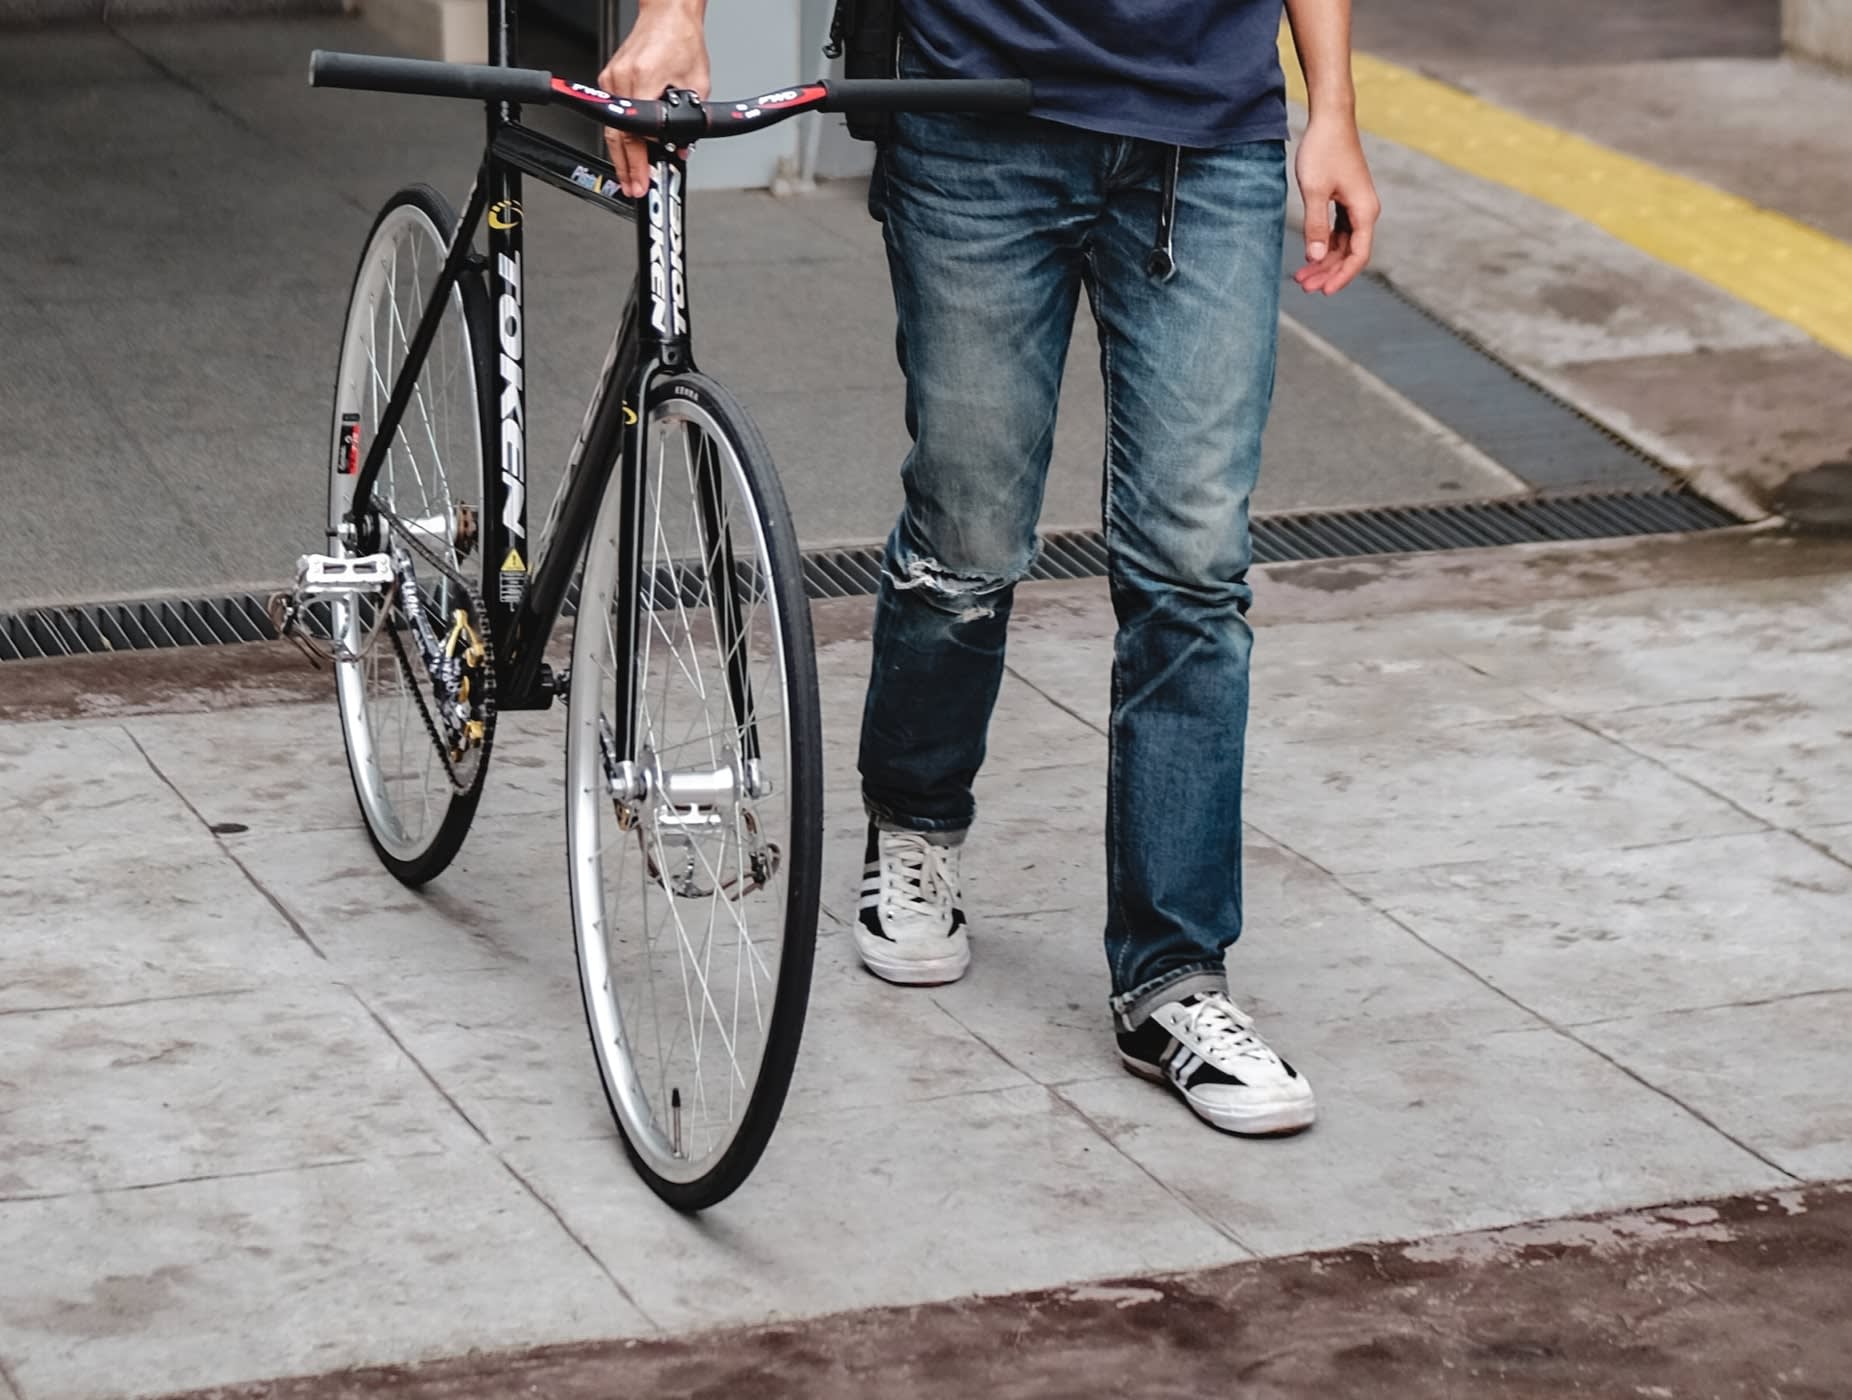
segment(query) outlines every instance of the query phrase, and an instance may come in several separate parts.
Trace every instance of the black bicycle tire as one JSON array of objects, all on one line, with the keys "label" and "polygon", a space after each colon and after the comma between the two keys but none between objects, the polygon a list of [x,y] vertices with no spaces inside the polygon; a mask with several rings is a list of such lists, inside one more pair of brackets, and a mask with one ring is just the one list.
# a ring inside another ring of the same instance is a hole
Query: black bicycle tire
[{"label": "black bicycle tire", "polygon": [[[456,857],[467,836],[479,804],[493,746],[495,719],[491,710],[474,781],[468,791],[454,796],[432,841],[419,855],[408,859],[395,856],[384,846],[369,819],[343,714],[343,747],[351,782],[370,844],[387,871],[408,888],[420,888],[442,873]],[[490,446],[493,441],[494,402],[489,394],[495,368],[490,347],[495,344],[494,323],[488,295],[479,275],[465,269],[458,282],[475,383],[483,459],[478,465],[478,519],[486,519],[490,501],[488,491],[491,480]],[[459,217],[444,195],[426,184],[402,186],[382,206],[371,225],[349,287],[348,304],[351,316],[354,292],[367,269],[380,228],[397,208],[410,204],[428,216],[446,242],[453,234]],[[341,364],[336,360],[334,404],[328,463],[338,447]],[[349,322],[344,318],[341,340],[343,356],[348,342]],[[479,599],[488,583],[486,576],[476,581]],[[486,556],[479,549],[478,558],[486,563]],[[330,476],[329,492],[336,488]]]},{"label": "black bicycle tire", "polygon": [[[707,1172],[689,1182],[673,1182],[656,1172],[632,1142],[602,1066],[603,1052],[597,1041],[583,956],[575,956],[594,1055],[600,1066],[600,1083],[628,1157],[647,1185],[666,1203],[683,1212],[698,1212],[722,1202],[744,1183],[767,1147],[785,1102],[806,1019],[820,909],[823,800],[823,758],[815,644],[798,545],[789,510],[766,441],[740,402],[723,386],[703,374],[689,372],[656,380],[649,392],[642,421],[662,402],[672,398],[695,402],[729,438],[762,532],[782,629],[787,703],[785,720],[791,751],[791,850],[786,857],[787,886],[783,940],[772,1014],[753,1092],[730,1144]],[[574,916],[575,943],[585,935]]]}]

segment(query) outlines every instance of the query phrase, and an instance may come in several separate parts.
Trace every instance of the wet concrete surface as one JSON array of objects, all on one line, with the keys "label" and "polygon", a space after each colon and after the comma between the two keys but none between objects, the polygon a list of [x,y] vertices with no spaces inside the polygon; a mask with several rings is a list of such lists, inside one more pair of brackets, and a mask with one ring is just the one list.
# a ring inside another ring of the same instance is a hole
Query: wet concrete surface
[{"label": "wet concrete surface", "polygon": [[1620,6],[1597,0],[1554,0],[1550,5],[1513,5],[1501,0],[1454,0],[1442,6],[1427,0],[1380,0],[1357,7],[1354,24],[1358,48],[1409,61],[1488,59],[1508,62],[1573,64],[1701,57],[1773,57],[1781,51],[1779,0],[1636,0]]},{"label": "wet concrete surface", "polygon": [[1786,482],[1776,498],[1777,508],[1798,530],[1852,535],[1852,460],[1825,463]]},{"label": "wet concrete surface", "polygon": [[1852,361],[1812,343],[1716,350],[1697,354],[1650,355],[1567,364],[1556,369],[1556,386],[1586,405],[1604,406],[1612,418],[1623,418],[1634,440],[1654,443],[1665,457],[1681,463],[1700,490],[1727,482],[1741,494],[1734,498],[1719,489],[1712,494],[1738,508],[1782,509],[1783,483],[1822,464],[1852,459],[1852,418],[1843,407],[1852,400]]},{"label": "wet concrete surface", "polygon": [[1174,1397],[1237,1393],[1255,1400],[1403,1396],[1528,1400],[1571,1395],[1675,1397],[1679,1400],[1824,1400],[1852,1393],[1852,1189],[1843,1183],[1405,1243],[1380,1244],[1173,1275],[837,1316],[671,1339],[565,1346],[194,1392],[193,1400],[448,1400],[454,1397],[668,1395],[926,1400],[930,1397]]},{"label": "wet concrete surface", "polygon": [[[1374,267],[1435,317],[1475,338],[1502,360],[1736,511],[1760,513],[1786,478],[1845,457],[1844,358],[1808,339],[1805,330],[1677,267],[1656,261],[1650,244],[1626,244],[1574,215],[1498,183],[1467,177],[1438,160],[1373,139],[1366,142],[1385,209]],[[1476,0],[1446,5],[1389,0],[1357,8],[1357,46],[1497,105],[1797,220],[1842,241],[1852,237],[1852,162],[1845,157],[1852,87],[1843,74],[1780,56],[1780,6],[1773,0],[1649,0],[1622,6],[1583,0],[1523,7]],[[1777,249],[1745,250],[1774,264]]]}]

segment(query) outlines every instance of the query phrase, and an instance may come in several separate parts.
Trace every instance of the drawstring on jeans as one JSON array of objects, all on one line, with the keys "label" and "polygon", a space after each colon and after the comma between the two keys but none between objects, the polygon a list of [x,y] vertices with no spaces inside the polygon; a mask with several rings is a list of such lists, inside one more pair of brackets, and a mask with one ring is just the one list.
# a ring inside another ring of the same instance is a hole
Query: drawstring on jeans
[{"label": "drawstring on jeans", "polygon": [[1173,249],[1173,235],[1182,150],[1180,146],[1171,146],[1162,170],[1160,205],[1154,246],[1147,260],[1147,273],[1161,282],[1169,280],[1175,274],[1176,265]]}]

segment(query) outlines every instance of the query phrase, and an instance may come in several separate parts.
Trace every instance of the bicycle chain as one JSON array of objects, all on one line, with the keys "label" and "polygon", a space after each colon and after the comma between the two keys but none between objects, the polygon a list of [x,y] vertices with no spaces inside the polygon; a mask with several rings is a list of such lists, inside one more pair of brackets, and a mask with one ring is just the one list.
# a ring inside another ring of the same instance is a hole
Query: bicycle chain
[{"label": "bicycle chain", "polygon": [[[463,593],[466,613],[476,621],[476,636],[483,649],[483,661],[477,670],[482,689],[479,703],[472,695],[472,707],[480,709],[484,735],[477,773],[491,743],[495,693],[494,656],[487,615],[483,610],[476,590],[459,570],[425,546],[396,514],[375,502],[373,510],[397,528],[397,535]],[[429,737],[437,751],[454,791],[465,795],[475,783],[462,781],[436,720],[426,702],[414,668],[397,631],[388,625],[386,631],[408,680]],[[466,748],[468,734],[462,736]]]}]

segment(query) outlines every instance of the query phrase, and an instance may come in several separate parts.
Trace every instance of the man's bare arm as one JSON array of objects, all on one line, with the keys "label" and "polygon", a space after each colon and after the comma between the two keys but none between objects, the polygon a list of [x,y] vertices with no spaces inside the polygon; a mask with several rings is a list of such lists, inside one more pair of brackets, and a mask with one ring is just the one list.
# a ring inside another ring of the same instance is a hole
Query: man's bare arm
[{"label": "man's bare arm", "polygon": [[1333,294],[1353,280],[1369,261],[1380,205],[1361,145],[1351,69],[1351,0],[1284,0],[1308,90],[1309,122],[1298,148],[1295,169],[1305,205],[1306,262],[1293,276],[1304,291]]}]

